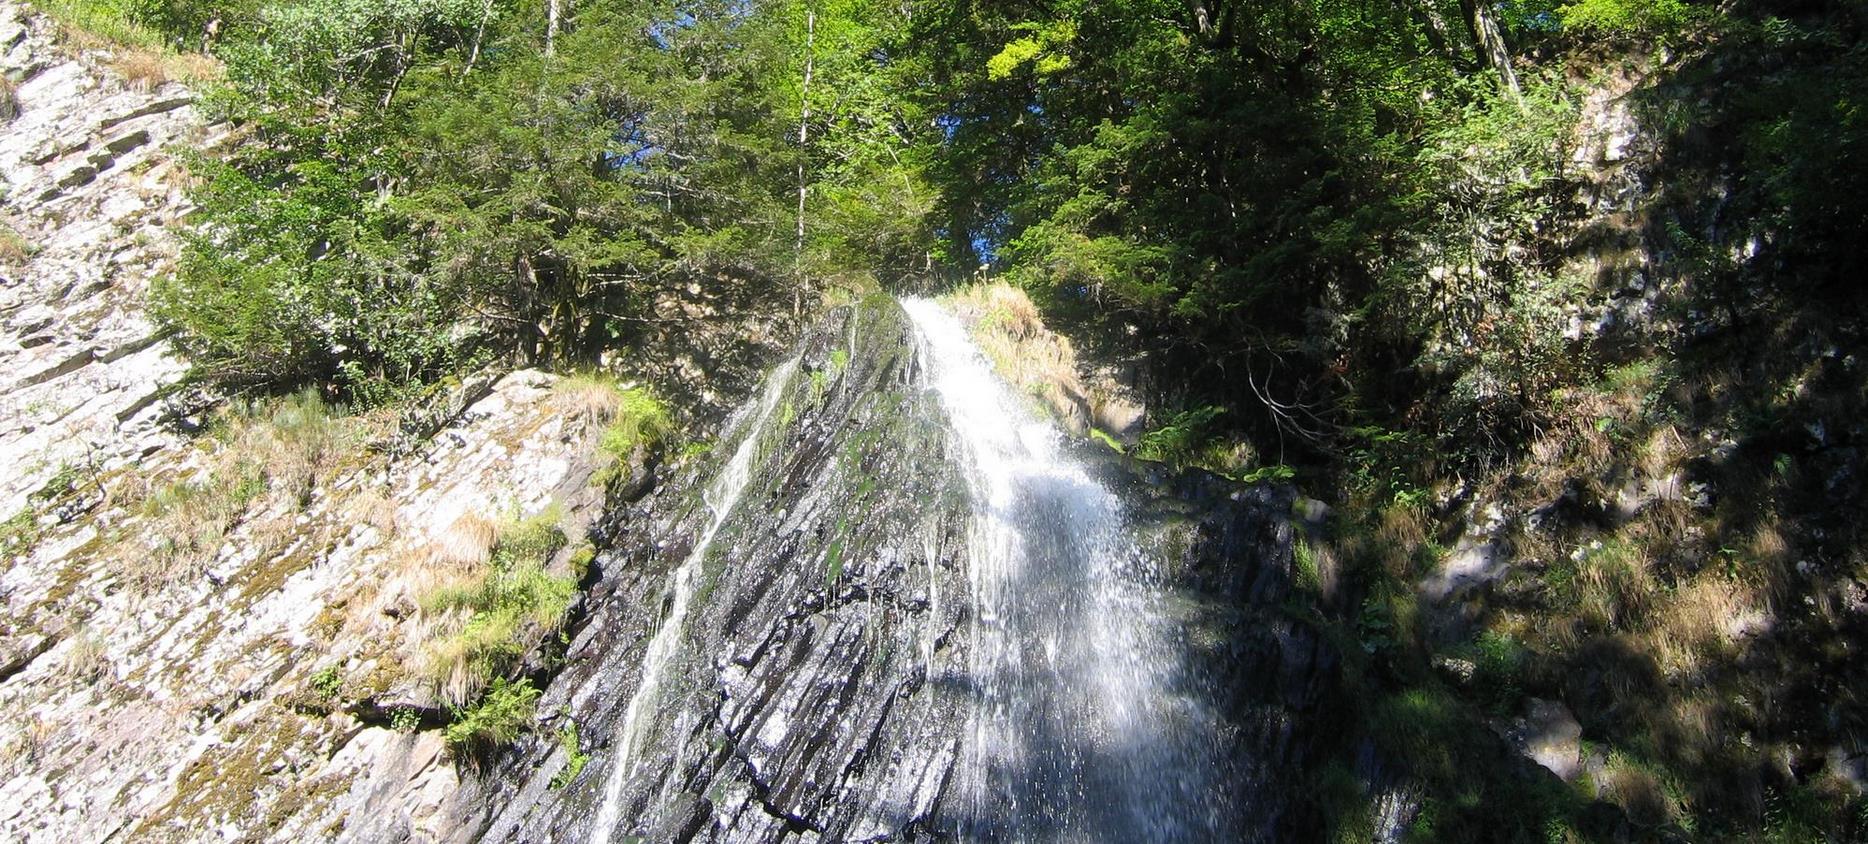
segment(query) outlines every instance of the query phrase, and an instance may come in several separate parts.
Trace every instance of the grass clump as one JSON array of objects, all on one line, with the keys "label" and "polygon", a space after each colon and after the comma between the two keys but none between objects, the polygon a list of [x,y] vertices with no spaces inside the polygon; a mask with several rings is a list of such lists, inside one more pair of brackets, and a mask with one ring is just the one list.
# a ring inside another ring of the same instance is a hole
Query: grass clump
[{"label": "grass clump", "polygon": [[8,561],[31,552],[37,545],[42,536],[43,529],[39,523],[37,511],[30,507],[24,507],[0,525],[0,558]]},{"label": "grass clump", "polygon": [[459,706],[515,665],[532,644],[559,627],[577,587],[575,578],[548,573],[546,566],[566,541],[557,525],[560,515],[555,508],[502,528],[487,562],[431,589],[420,601],[424,611],[456,621],[443,626],[451,629],[428,647],[427,674],[440,686],[445,696]]},{"label": "grass clump", "polygon": [[604,426],[597,447],[608,462],[592,476],[592,484],[607,485],[616,479],[640,452],[656,449],[668,441],[674,430],[673,411],[652,389],[642,386],[622,387],[606,376],[584,374],[565,377],[559,381],[556,390],[561,400],[569,405],[572,412],[590,424]]},{"label": "grass clump", "polygon": [[668,406],[646,387],[633,387],[621,391],[619,407],[604,431],[600,446],[605,453],[620,460],[626,458],[638,448],[652,448],[662,443],[673,431],[672,415]]},{"label": "grass clump", "polygon": [[[0,264],[19,264],[30,258],[36,250],[31,243],[11,226],[0,224]],[[13,97],[9,82],[4,82],[4,77],[0,77],[0,115],[12,113],[17,109],[17,104]]]},{"label": "grass clump", "polygon": [[449,746],[457,750],[483,750],[510,743],[529,728],[533,721],[535,703],[542,692],[525,680],[510,681],[498,677],[487,689],[485,694],[472,706],[454,709],[454,720],[445,729],[445,739]]}]

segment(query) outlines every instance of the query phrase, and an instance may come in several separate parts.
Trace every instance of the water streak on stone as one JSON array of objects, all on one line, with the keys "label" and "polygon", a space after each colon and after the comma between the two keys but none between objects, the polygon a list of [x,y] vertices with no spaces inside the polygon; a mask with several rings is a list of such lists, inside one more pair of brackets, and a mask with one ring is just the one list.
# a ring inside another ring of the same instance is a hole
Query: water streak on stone
[{"label": "water streak on stone", "polygon": [[713,540],[733,510],[746,486],[759,455],[760,438],[798,362],[794,359],[776,368],[769,377],[756,412],[750,419],[733,456],[702,495],[713,516],[690,554],[670,577],[669,592],[672,596],[666,618],[650,641],[645,654],[639,684],[625,711],[600,810],[592,827],[591,842],[607,842],[619,823],[623,789],[635,772],[634,761],[647,734],[654,711],[659,705],[660,691],[671,657],[676,653],[703,561]]}]

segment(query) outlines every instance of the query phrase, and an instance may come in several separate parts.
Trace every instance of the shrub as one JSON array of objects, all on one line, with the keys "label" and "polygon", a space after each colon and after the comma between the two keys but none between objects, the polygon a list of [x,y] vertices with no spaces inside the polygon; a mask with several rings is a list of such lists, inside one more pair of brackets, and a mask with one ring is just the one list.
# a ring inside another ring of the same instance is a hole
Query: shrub
[{"label": "shrub", "polygon": [[1682,0],[1579,0],[1559,7],[1558,13],[1566,27],[1600,34],[1670,34],[1693,21],[1695,11]]}]

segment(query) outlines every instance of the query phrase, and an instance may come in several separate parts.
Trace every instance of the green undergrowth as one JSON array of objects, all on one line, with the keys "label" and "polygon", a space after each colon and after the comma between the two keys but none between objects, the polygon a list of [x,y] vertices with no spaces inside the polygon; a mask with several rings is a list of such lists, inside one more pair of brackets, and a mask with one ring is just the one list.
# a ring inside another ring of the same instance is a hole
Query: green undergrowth
[{"label": "green undergrowth", "polygon": [[420,598],[423,611],[461,620],[428,646],[427,675],[457,704],[474,699],[481,690],[499,682],[535,644],[559,628],[577,587],[576,578],[549,573],[547,566],[566,540],[558,525],[563,515],[555,506],[535,516],[501,525],[488,562],[432,588]]},{"label": "green undergrowth", "polygon": [[444,735],[449,746],[457,750],[470,752],[490,749],[511,742],[530,729],[535,719],[535,705],[542,692],[525,679],[511,681],[497,677],[477,701],[468,707],[453,709],[453,721],[445,728]]},{"label": "green undergrowth", "polygon": [[[1425,439],[1399,432],[1366,431],[1343,474],[1346,498],[1321,534],[1301,538],[1292,577],[1305,592],[1317,590],[1319,559],[1338,560],[1344,573],[1319,614],[1304,615],[1346,654],[1337,697],[1356,702],[1336,713],[1345,735],[1364,735],[1421,786],[1422,808],[1409,840],[1602,840],[1624,821],[1640,835],[1697,840],[1844,841],[1868,834],[1863,799],[1823,755],[1845,739],[1827,731],[1860,715],[1858,703],[1822,691],[1863,679],[1846,657],[1859,640],[1838,609],[1863,571],[1850,495],[1833,486],[1843,465],[1818,440],[1860,413],[1858,377],[1805,347],[1733,339],[1728,346],[1696,349],[1690,358],[1641,354],[1553,391],[1545,427],[1510,462],[1466,480],[1474,511],[1464,510]],[[1510,748],[1492,729],[1526,716],[1534,702],[1561,703],[1581,724],[1580,775],[1562,783]],[[1496,581],[1440,601],[1427,599],[1419,587],[1444,566],[1450,546],[1484,517],[1486,503],[1510,515],[1492,536],[1507,566]],[[1342,761],[1312,772],[1318,811],[1337,825],[1340,841],[1362,835],[1366,796]]]}]

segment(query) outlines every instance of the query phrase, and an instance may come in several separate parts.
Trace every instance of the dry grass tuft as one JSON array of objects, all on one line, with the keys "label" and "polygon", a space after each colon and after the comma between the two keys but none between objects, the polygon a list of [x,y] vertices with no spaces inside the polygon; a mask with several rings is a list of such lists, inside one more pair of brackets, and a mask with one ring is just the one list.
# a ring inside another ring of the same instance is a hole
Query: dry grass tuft
[{"label": "dry grass tuft", "polygon": [[372,488],[359,493],[351,498],[347,506],[352,519],[371,526],[384,538],[395,538],[400,532],[398,509],[395,502],[378,489]]},{"label": "dry grass tuft", "polygon": [[1670,424],[1663,424],[1656,428],[1637,447],[1636,464],[1648,478],[1660,478],[1668,476],[1679,463],[1686,452],[1686,443],[1676,428]]},{"label": "dry grass tuft", "polygon": [[159,53],[141,50],[120,50],[110,63],[110,69],[123,78],[128,88],[141,91],[152,91],[172,81],[168,58]]},{"label": "dry grass tuft", "polygon": [[553,385],[553,393],[558,405],[568,414],[583,421],[588,425],[598,427],[606,425],[616,416],[623,404],[623,396],[614,380],[600,375],[579,374],[562,377]]},{"label": "dry grass tuft", "polygon": [[201,83],[218,81],[225,77],[225,67],[220,61],[210,56],[198,53],[183,53],[169,57],[169,72],[171,77],[186,83]]},{"label": "dry grass tuft", "polygon": [[1592,629],[1601,630],[1627,629],[1648,609],[1657,587],[1648,555],[1638,546],[1619,539],[1579,548],[1572,583],[1578,616]]},{"label": "dry grass tuft", "polygon": [[0,760],[12,765],[33,764],[49,745],[58,732],[56,723],[42,717],[34,715],[18,717],[8,724],[8,729],[1,733],[0,746]]},{"label": "dry grass tuft", "polygon": [[17,89],[15,83],[3,74],[0,74],[0,123],[9,122],[20,114],[20,106],[17,96]]},{"label": "dry grass tuft", "polygon": [[1653,611],[1649,626],[1642,637],[1646,649],[1666,676],[1680,678],[1690,676],[1700,668],[1704,660],[1732,656],[1733,645],[1749,630],[1753,605],[1751,597],[1741,584],[1719,575],[1706,573],[1680,586]]},{"label": "dry grass tuft", "polygon": [[476,513],[466,513],[459,517],[428,544],[429,557],[439,564],[463,568],[479,566],[487,562],[490,558],[499,534],[499,525]]},{"label": "dry grass tuft", "polygon": [[65,679],[87,684],[94,683],[104,675],[109,665],[106,646],[102,638],[87,630],[80,630],[68,646],[64,654],[60,670]]},{"label": "dry grass tuft", "polygon": [[1030,395],[1074,433],[1085,433],[1089,426],[1091,400],[1080,377],[1076,351],[1068,339],[1046,329],[1038,308],[1023,291],[1002,283],[971,285],[948,295],[947,301],[961,319],[969,326],[976,342],[1001,376],[1023,393]]},{"label": "dry grass tuft", "polygon": [[1391,504],[1381,510],[1378,524],[1373,535],[1375,547],[1371,549],[1384,569],[1397,580],[1406,581],[1414,579],[1414,564],[1418,551],[1427,541],[1427,517],[1419,508],[1402,504]]}]

